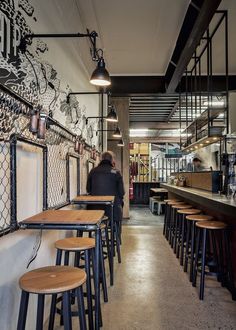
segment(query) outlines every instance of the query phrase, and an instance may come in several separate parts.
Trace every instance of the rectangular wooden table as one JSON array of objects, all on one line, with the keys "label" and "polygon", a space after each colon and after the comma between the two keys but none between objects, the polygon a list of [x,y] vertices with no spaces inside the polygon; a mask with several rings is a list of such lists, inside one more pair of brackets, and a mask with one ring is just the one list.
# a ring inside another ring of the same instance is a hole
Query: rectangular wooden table
[{"label": "rectangular wooden table", "polygon": [[104,210],[46,210],[27,219],[19,223],[19,227],[23,229],[38,229],[51,230],[55,229],[64,230],[91,230],[95,231],[95,298],[95,330],[99,329],[101,324],[100,313],[100,261],[99,263],[100,244],[99,244],[101,236],[100,224],[104,215]]},{"label": "rectangular wooden table", "polygon": [[111,224],[111,256],[109,259],[110,281],[111,287],[114,283],[114,259],[113,261],[114,255],[114,213],[113,215],[114,209],[114,204],[115,196],[101,196],[83,195],[79,195],[70,202],[73,204],[78,204],[83,205],[81,204],[88,205],[106,205],[110,207],[111,211],[110,226]]}]

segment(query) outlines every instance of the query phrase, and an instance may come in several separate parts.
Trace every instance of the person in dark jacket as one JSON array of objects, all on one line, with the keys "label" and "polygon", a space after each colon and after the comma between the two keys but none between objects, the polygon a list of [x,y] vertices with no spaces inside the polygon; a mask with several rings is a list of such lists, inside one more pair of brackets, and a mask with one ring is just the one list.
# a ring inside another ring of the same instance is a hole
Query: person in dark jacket
[{"label": "person in dark jacket", "polygon": [[[120,171],[116,169],[114,165],[115,163],[115,157],[114,153],[110,151],[107,151],[102,154],[102,159],[98,166],[91,170],[88,176],[87,183],[87,192],[92,195],[105,196],[115,196],[114,209],[114,221],[122,221],[122,214],[123,198],[125,193],[124,188],[123,179]],[[95,205],[97,206],[92,209],[105,209],[105,214],[109,217],[110,208],[99,205]]]}]

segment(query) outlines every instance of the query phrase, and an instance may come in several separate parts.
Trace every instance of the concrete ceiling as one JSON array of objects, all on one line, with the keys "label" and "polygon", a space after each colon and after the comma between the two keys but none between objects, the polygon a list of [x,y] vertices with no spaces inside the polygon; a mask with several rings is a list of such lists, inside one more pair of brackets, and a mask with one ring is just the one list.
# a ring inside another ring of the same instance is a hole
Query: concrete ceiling
[{"label": "concrete ceiling", "polygon": [[80,15],[83,19],[83,25],[98,32],[100,38],[99,43],[104,50],[107,64],[110,74],[115,75],[164,75],[175,45],[190,0],[180,0],[176,1],[170,0],[86,0],[75,0],[78,7]]}]

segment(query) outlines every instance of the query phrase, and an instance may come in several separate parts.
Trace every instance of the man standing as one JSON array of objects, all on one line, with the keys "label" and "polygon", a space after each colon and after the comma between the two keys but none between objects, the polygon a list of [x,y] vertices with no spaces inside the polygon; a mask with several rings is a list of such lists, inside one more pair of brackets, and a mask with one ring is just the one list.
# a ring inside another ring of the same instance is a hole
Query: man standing
[{"label": "man standing", "polygon": [[[123,198],[125,193],[124,188],[123,179],[121,175],[120,171],[115,168],[115,157],[114,153],[110,151],[107,151],[102,154],[102,159],[99,165],[90,171],[87,182],[87,192],[92,195],[105,196],[115,196],[114,209],[114,221],[122,221],[122,214]],[[109,213],[110,209],[109,208],[105,208],[106,214],[109,218],[110,215]],[[102,209],[101,205],[97,205],[95,209]]]}]

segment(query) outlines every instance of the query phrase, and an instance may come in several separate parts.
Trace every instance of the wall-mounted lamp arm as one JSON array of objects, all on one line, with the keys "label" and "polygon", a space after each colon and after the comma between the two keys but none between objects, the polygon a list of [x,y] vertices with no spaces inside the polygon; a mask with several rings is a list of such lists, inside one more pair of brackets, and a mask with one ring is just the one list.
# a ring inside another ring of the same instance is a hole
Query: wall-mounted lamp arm
[{"label": "wall-mounted lamp arm", "polygon": [[93,116],[95,117],[86,117],[86,126],[88,124],[88,120],[91,119],[96,119],[94,118],[98,119],[103,120],[106,118],[104,117],[100,116],[102,117],[98,116]]},{"label": "wall-mounted lamp arm", "polygon": [[103,91],[101,92],[71,92],[67,94],[66,102],[69,104],[71,94],[72,95],[97,95],[108,94],[108,92]]},{"label": "wall-mounted lamp arm", "polygon": [[32,43],[32,39],[37,38],[84,38],[88,37],[90,41],[92,46],[91,49],[92,60],[97,61],[97,60],[96,37],[97,39],[98,35],[96,31],[89,32],[88,28],[86,33],[68,33],[62,34],[58,33],[50,33],[46,34],[42,33],[43,34],[38,33],[34,34],[26,34],[21,40],[19,47],[22,51],[23,52],[25,52],[28,45]]}]

